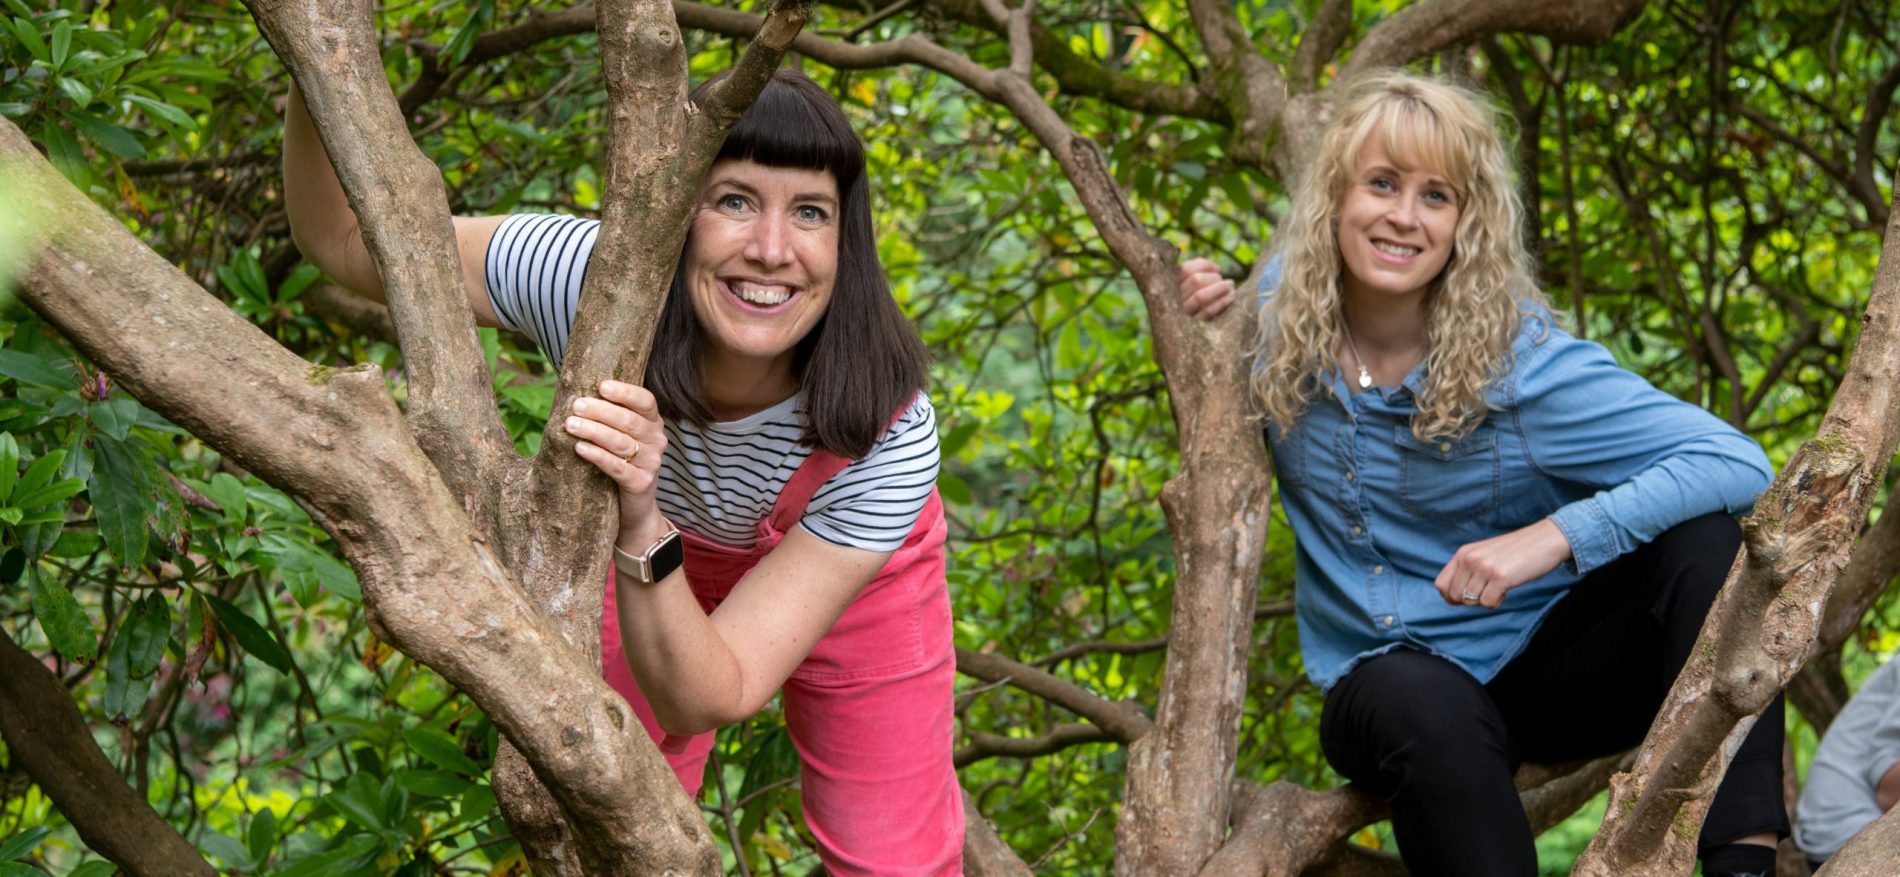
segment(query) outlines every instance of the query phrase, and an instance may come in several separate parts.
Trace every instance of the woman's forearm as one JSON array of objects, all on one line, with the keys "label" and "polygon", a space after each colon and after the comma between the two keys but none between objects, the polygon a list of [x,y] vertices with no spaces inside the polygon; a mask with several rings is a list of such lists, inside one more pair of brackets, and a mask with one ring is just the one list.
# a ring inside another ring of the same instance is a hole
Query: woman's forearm
[{"label": "woman's forearm", "polygon": [[285,202],[293,242],[310,262],[351,291],[377,301],[383,301],[381,279],[361,238],[358,221],[335,174],[332,164],[299,91],[292,85],[287,102],[284,123],[283,169]]},{"label": "woman's forearm", "polygon": [[630,670],[652,708],[661,728],[669,734],[694,735],[744,718],[757,708],[747,709],[742,671],[738,660],[693,596],[682,570],[652,584],[632,581],[624,572],[616,576],[616,604],[623,649]]}]

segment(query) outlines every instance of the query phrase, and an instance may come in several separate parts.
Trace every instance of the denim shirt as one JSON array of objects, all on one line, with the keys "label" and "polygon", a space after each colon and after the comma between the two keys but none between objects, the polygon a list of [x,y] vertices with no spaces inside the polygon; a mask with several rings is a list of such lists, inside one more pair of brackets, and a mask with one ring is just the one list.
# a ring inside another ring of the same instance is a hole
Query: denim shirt
[{"label": "denim shirt", "polygon": [[[1761,446],[1712,414],[1657,390],[1640,377],[1619,367],[1604,347],[1565,334],[1544,312],[1526,315],[1513,345],[1513,366],[1487,393],[1490,414],[1461,439],[1427,442],[1414,436],[1409,425],[1425,375],[1421,364],[1396,388],[1375,387],[1352,395],[1340,374],[1289,431],[1267,430],[1283,507],[1296,537],[1296,613],[1308,676],[1327,690],[1361,660],[1404,646],[1447,657],[1485,683],[1521,651],[1553,605],[1577,579],[1687,519],[1718,511],[1744,513],[1773,477]],[[1458,547],[1528,526],[1548,516],[1572,545],[1573,560],[1510,591],[1499,609],[1447,604],[1432,584]]]}]

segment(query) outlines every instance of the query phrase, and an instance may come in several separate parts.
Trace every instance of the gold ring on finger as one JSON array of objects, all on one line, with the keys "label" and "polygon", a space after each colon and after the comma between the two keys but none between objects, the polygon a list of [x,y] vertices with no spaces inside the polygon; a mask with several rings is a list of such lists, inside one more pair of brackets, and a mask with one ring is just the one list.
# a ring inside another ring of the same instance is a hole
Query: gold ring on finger
[{"label": "gold ring on finger", "polygon": [[638,441],[633,442],[632,450],[620,458],[630,466],[638,456],[641,450],[641,446]]}]

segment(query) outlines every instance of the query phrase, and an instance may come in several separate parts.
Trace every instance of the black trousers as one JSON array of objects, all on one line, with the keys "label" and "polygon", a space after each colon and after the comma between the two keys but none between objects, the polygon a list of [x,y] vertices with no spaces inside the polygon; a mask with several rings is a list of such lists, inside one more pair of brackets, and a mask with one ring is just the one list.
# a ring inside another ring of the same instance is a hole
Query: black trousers
[{"label": "black trousers", "polygon": [[[1353,669],[1327,695],[1321,719],[1322,752],[1341,775],[1391,803],[1394,833],[1405,865],[1417,877],[1535,877],[1537,870],[1533,836],[1512,781],[1519,763],[1575,761],[1623,751],[1640,742],[1687,657],[1740,545],[1740,529],[1732,517],[1717,514],[1686,521],[1642,548],[1588,574],[1553,609],[1527,649],[1485,686],[1447,659],[1403,649],[1369,659]],[[1787,819],[1781,795],[1782,703],[1778,697],[1751,729],[1718,789],[1699,840],[1702,851],[1760,832],[1787,833]]]}]

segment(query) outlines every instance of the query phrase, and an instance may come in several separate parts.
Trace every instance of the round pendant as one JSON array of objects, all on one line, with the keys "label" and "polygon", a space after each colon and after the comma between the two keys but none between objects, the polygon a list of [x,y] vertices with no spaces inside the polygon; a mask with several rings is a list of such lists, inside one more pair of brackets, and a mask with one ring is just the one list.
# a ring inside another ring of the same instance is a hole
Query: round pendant
[{"label": "round pendant", "polygon": [[1369,389],[1373,383],[1373,379],[1368,369],[1361,365],[1359,370],[1358,383],[1361,389]]}]

